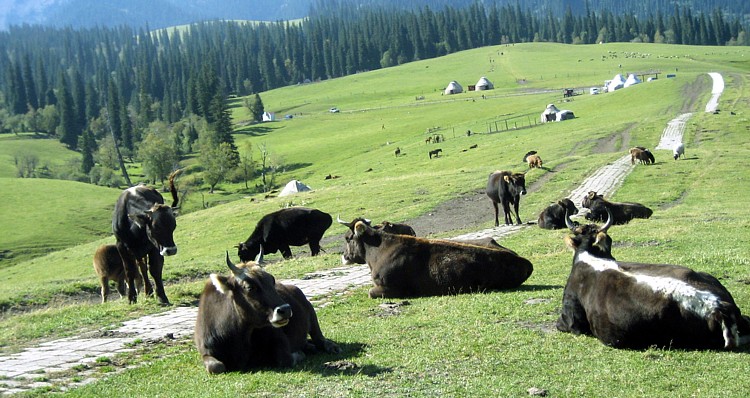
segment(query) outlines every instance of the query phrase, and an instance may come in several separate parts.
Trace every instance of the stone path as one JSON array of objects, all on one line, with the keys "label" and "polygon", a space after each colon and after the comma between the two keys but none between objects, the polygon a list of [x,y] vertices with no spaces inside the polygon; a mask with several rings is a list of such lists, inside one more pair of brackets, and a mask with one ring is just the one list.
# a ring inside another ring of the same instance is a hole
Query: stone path
[{"label": "stone path", "polygon": [[[192,337],[197,311],[196,307],[179,307],[169,311],[125,322],[122,327],[93,336],[77,336],[46,342],[12,355],[0,357],[0,394],[9,395],[55,384],[70,388],[95,381],[90,365],[122,353],[133,351],[133,346],[140,342],[187,338]],[[340,267],[307,275],[301,279],[281,281],[285,283],[297,285],[317,306],[325,306],[325,297],[370,283],[370,273],[367,265],[351,267]],[[595,191],[608,197],[617,189],[634,166],[630,164],[630,156],[626,155],[596,171],[568,196],[575,203],[579,203],[589,191]],[[675,142],[681,142],[686,123],[692,114],[686,112],[669,122],[656,149],[672,149]],[[498,239],[518,231],[529,225],[514,225],[491,228],[455,237],[452,239],[469,239],[487,237]],[[707,113],[717,110],[719,96],[724,88],[723,77],[717,73],[709,73],[714,82],[711,100],[706,108]],[[70,375],[71,370],[75,371],[75,382]]]}]

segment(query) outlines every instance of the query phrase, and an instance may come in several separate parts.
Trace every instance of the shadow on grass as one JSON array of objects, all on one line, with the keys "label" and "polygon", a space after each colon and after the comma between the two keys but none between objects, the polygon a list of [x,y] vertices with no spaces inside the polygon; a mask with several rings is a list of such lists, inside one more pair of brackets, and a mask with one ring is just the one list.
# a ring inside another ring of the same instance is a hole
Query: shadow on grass
[{"label": "shadow on grass", "polygon": [[366,346],[365,344],[359,343],[343,343],[338,345],[342,350],[341,354],[336,355],[339,359],[316,364],[309,371],[319,373],[324,376],[338,376],[345,375],[349,376],[362,375],[370,377],[375,377],[384,373],[390,373],[394,369],[387,367],[383,367],[375,365],[360,365],[351,360],[361,356]]}]

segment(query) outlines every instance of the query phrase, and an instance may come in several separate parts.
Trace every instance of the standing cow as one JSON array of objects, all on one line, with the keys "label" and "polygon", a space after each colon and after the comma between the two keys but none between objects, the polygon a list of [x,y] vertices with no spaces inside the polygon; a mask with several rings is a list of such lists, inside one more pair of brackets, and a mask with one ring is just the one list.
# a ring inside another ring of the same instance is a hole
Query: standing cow
[{"label": "standing cow", "polygon": [[[116,282],[117,290],[121,298],[126,296],[128,287],[125,272],[119,252],[116,245],[112,244],[106,244],[100,246],[95,252],[93,260],[93,266],[100,283],[100,291],[102,303],[106,302],[110,291],[109,282],[111,280]],[[146,290],[147,294],[152,294],[152,287],[147,277],[147,266],[142,258],[137,261],[140,272],[136,273],[135,280],[137,292],[143,291],[144,277],[148,284]]]},{"label": "standing cow", "polygon": [[[236,265],[231,262],[227,253],[226,262],[232,274],[228,276],[211,274],[201,295],[194,334],[194,341],[208,372],[214,374],[230,371],[241,371],[263,366],[282,367],[293,366],[304,358],[306,353],[322,351],[329,353],[339,353],[340,349],[336,344],[326,339],[322,334],[314,308],[300,289],[295,286],[278,283],[275,278],[261,267],[262,253],[255,261]],[[311,344],[307,339],[308,334],[311,338]]]},{"label": "standing cow", "polygon": [[135,287],[135,279],[138,272],[137,260],[147,258],[148,262],[148,270],[154,279],[156,294],[160,303],[166,305],[170,304],[164,290],[162,279],[162,270],[165,256],[175,255],[178,251],[173,239],[173,234],[176,224],[174,211],[177,207],[179,201],[174,180],[180,169],[169,175],[169,185],[173,201],[171,206],[165,205],[162,195],[155,189],[141,184],[127,189],[121,194],[116,203],[112,219],[113,232],[117,241],[116,245],[123,263],[128,284],[128,297],[130,303],[137,303],[137,293]]},{"label": "standing cow", "polygon": [[505,217],[505,225],[513,225],[510,205],[512,205],[515,213],[517,224],[521,224],[518,210],[520,202],[520,196],[526,194],[525,177],[524,173],[513,173],[509,171],[494,171],[489,177],[486,192],[492,202],[495,213],[495,226],[499,226],[499,212],[498,203],[502,204]]},{"label": "standing cow", "polygon": [[312,256],[316,256],[320,250],[320,242],[325,232],[332,223],[331,215],[316,209],[297,207],[293,207],[276,211],[263,216],[248,239],[238,245],[238,255],[242,261],[252,261],[260,252],[262,246],[264,253],[274,253],[280,250],[285,260],[292,257],[290,246],[300,246],[309,244]]},{"label": "standing cow", "polygon": [[570,199],[565,198],[555,203],[554,203],[547,207],[538,217],[538,227],[545,229],[561,229],[566,227],[566,222],[565,218],[566,214],[571,215],[578,214],[578,209]]},{"label": "standing cow", "polygon": [[572,235],[565,238],[566,244],[575,252],[571,271],[564,289],[561,314],[556,325],[559,331],[596,336],[604,344],[619,348],[646,348],[652,346],[667,347],[729,349],[750,342],[750,319],[742,315],[728,290],[714,276],[677,265],[636,263],[617,261],[611,254],[612,240],[606,232],[613,223],[610,217],[602,227],[592,224],[575,227],[566,216]]},{"label": "standing cow", "polygon": [[515,288],[525,282],[534,270],[531,262],[511,251],[488,242],[475,242],[487,246],[444,240],[431,240],[405,235],[390,234],[371,227],[362,221],[358,221],[351,227],[351,233],[346,233],[346,244],[342,260],[344,264],[359,263],[369,265],[374,286],[369,292],[370,298],[394,298],[445,295]]}]

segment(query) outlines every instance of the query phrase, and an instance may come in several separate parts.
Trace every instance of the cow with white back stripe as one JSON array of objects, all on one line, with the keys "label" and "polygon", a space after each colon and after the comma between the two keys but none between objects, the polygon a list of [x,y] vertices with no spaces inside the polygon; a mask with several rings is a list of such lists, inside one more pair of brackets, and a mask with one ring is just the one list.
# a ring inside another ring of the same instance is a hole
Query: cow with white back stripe
[{"label": "cow with white back stripe", "polygon": [[566,214],[567,225],[574,234],[565,238],[566,244],[575,251],[572,269],[564,289],[561,314],[556,325],[559,331],[596,336],[604,344],[618,348],[642,349],[652,346],[697,349],[730,349],[750,342],[750,318],[743,316],[730,293],[714,276],[678,265],[637,263],[617,261],[611,254],[612,240],[606,232],[612,224],[611,216],[602,227],[593,224],[574,226]]}]

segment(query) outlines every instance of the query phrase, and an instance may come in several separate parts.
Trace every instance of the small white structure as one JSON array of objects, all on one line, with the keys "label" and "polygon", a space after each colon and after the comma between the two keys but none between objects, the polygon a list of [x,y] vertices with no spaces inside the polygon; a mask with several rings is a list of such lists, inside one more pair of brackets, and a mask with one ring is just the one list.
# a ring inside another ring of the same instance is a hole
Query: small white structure
[{"label": "small white structure", "polygon": [[554,121],[556,120],[556,115],[560,110],[553,104],[548,104],[546,108],[542,113],[540,119],[541,122],[544,123]]},{"label": "small white structure", "polygon": [[265,122],[274,121],[276,120],[275,115],[275,113],[268,112],[264,112],[262,115],[262,121]]},{"label": "small white structure", "polygon": [[300,192],[311,191],[311,188],[305,184],[295,179],[290,181],[289,181],[279,194],[278,196],[281,197],[295,194]]},{"label": "small white structure", "polygon": [[600,93],[600,89],[597,87],[591,87],[590,90],[590,94],[592,95],[596,95]]},{"label": "small white structure", "polygon": [[612,80],[607,83],[607,92],[612,92],[616,90],[620,89],[624,87],[625,80],[621,74],[617,74]]},{"label": "small white structure", "polygon": [[555,120],[559,122],[565,120],[574,119],[575,117],[574,113],[570,110],[562,110],[558,112],[557,112],[555,116]]},{"label": "small white structure", "polygon": [[633,74],[630,74],[623,84],[623,87],[629,87],[633,85],[638,84],[642,82],[643,81]]},{"label": "small white structure", "polygon": [[493,83],[489,81],[486,77],[481,77],[478,81],[475,86],[475,91],[479,91],[490,90],[494,89],[494,87]]},{"label": "small white structure", "polygon": [[444,91],[444,94],[448,95],[461,93],[463,92],[463,88],[459,83],[455,81],[451,81]]}]

